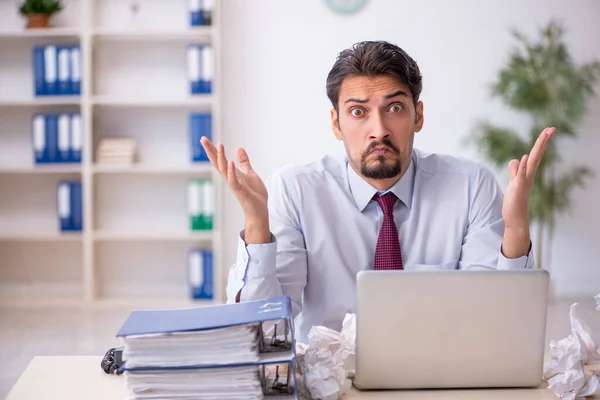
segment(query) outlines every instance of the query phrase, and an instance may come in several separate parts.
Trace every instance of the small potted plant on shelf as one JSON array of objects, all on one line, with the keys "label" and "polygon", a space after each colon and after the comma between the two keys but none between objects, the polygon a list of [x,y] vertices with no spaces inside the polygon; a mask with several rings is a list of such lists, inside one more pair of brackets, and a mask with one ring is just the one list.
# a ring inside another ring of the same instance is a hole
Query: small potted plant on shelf
[{"label": "small potted plant on shelf", "polygon": [[49,18],[54,14],[62,10],[62,5],[60,0],[25,0],[21,5],[19,9],[20,14],[27,18],[27,28],[47,28],[49,25]]}]

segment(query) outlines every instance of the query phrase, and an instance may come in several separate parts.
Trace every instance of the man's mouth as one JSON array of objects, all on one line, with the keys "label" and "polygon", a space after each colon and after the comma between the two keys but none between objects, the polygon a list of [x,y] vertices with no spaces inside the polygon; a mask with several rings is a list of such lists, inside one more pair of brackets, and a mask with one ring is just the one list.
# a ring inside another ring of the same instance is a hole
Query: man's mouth
[{"label": "man's mouth", "polygon": [[389,152],[392,152],[390,148],[386,146],[377,146],[370,151],[370,154],[381,155],[385,154]]}]

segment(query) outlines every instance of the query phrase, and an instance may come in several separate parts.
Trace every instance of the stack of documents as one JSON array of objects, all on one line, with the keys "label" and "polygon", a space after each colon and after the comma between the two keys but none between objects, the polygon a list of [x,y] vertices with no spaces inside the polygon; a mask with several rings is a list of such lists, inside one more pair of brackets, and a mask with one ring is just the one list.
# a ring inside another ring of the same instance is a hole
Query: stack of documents
[{"label": "stack of documents", "polygon": [[136,144],[134,139],[130,138],[104,138],[99,141],[96,156],[96,164],[121,165],[129,165],[134,164],[136,152]]},{"label": "stack of documents", "polygon": [[123,342],[124,373],[130,399],[262,399],[266,394],[275,399],[298,399],[298,391],[296,383],[295,350],[290,297],[283,296],[276,298],[250,302],[190,309],[170,310],[133,311],[117,335]]}]

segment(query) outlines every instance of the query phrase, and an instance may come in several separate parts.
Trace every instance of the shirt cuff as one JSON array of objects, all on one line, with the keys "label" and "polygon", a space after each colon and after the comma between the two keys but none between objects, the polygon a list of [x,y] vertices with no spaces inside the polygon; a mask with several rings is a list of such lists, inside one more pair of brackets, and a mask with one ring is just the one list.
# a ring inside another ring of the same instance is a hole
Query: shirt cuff
[{"label": "shirt cuff", "polygon": [[533,248],[530,240],[529,252],[527,255],[512,259],[510,259],[504,256],[500,247],[499,254],[497,268],[499,270],[508,270],[531,269],[535,267],[533,252]]},{"label": "shirt cuff", "polygon": [[238,264],[245,265],[243,278],[245,279],[263,278],[275,273],[276,267],[276,262],[277,244],[275,236],[271,233],[271,243],[265,244],[254,244],[246,245],[244,239],[245,233],[243,230],[240,234],[240,238],[238,244]]},{"label": "shirt cuff", "polygon": [[240,301],[244,301],[245,293],[245,288],[249,280],[263,278],[275,272],[276,257],[277,245],[275,237],[271,233],[271,243],[267,244],[255,244],[246,246],[244,239],[244,231],[242,231],[238,240],[237,257],[236,262],[229,272],[227,288],[227,303],[236,303],[237,294],[241,291]]}]

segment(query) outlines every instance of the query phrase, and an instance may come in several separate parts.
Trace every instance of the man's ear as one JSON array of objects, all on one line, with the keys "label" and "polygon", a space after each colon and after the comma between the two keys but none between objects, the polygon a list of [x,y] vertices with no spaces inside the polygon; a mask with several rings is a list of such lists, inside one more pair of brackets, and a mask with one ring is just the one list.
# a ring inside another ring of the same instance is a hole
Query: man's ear
[{"label": "man's ear", "polygon": [[424,112],[423,110],[424,106],[422,101],[419,101],[417,104],[415,122],[415,132],[419,132],[422,128],[424,123]]},{"label": "man's ear", "polygon": [[342,140],[342,136],[339,123],[339,119],[337,111],[335,109],[331,109],[330,116],[331,114],[332,129],[335,136],[338,140]]}]

